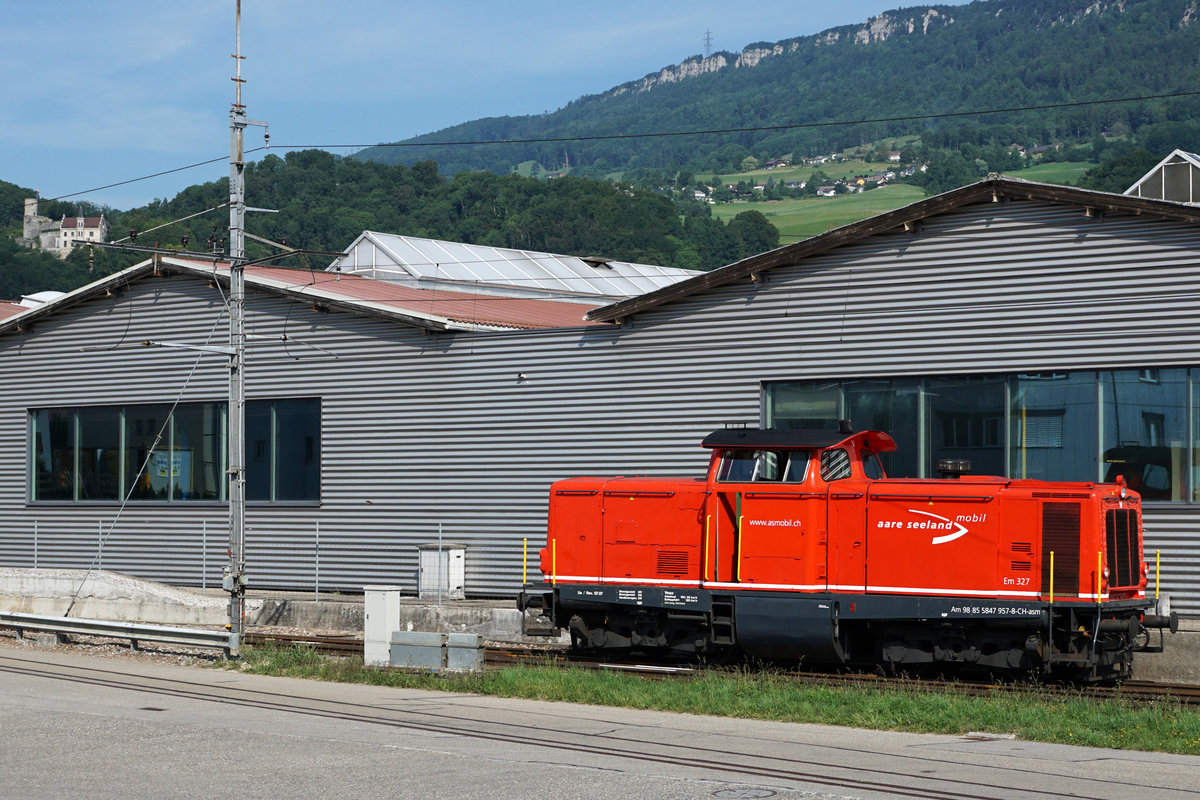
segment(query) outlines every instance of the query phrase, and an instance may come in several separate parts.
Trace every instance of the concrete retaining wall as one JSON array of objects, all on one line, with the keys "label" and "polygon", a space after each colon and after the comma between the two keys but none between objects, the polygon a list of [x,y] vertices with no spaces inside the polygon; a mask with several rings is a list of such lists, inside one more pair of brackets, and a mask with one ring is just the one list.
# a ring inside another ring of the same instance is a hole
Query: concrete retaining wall
[{"label": "concrete retaining wall", "polygon": [[[1200,685],[1200,620],[1183,620],[1177,634],[1165,634],[1164,653],[1136,653],[1134,659],[1134,675],[1136,679]],[[1151,632],[1151,643],[1158,644],[1158,631]]]},{"label": "concrete retaining wall", "polygon": [[[0,568],[0,608],[10,612],[62,616],[70,606],[72,617],[183,626],[223,625],[228,619],[227,596],[218,590],[209,590],[208,595],[137,579],[111,572],[64,569],[28,569]],[[261,599],[247,602],[247,614],[257,614],[262,604]]]}]

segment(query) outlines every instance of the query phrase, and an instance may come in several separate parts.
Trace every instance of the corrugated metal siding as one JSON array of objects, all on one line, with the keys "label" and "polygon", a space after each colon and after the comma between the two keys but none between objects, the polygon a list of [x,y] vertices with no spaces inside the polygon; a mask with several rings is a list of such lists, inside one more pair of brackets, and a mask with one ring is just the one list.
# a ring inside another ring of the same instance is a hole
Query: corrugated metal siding
[{"label": "corrugated metal siding", "polygon": [[1200,579],[1200,507],[1193,504],[1148,504],[1143,513],[1144,541],[1144,557],[1150,569],[1147,594],[1152,595],[1155,589],[1156,557],[1161,563],[1159,590],[1172,597],[1172,607],[1183,615],[1195,617],[1200,615],[1200,592],[1197,585]]},{"label": "corrugated metal siding", "polygon": [[[417,545],[437,538],[468,543],[468,591],[475,596],[512,594],[520,581],[522,538],[529,538],[531,576],[537,576],[537,549],[543,544],[547,487],[554,479],[585,474],[700,474],[708,457],[699,439],[727,422],[759,422],[763,380],[1200,364],[1194,277],[1200,267],[1200,233],[1186,225],[1131,218],[1085,218],[1082,210],[1016,201],[975,207],[924,222],[918,233],[878,236],[767,274],[767,282],[726,285],[637,316],[627,326],[439,335],[254,294],[248,303],[249,331],[262,337],[288,333],[287,345],[255,338],[246,374],[249,397],[322,397],[322,503],[312,506],[252,506],[248,511],[248,562],[254,586],[312,588],[319,525],[321,587],[352,590],[372,582],[416,587]],[[220,298],[204,282],[177,277],[136,283],[129,293],[58,314],[27,333],[0,337],[0,564],[31,565],[33,520],[39,525],[39,564],[76,567],[90,562],[98,519],[111,520],[113,507],[25,506],[25,417],[30,406],[173,400],[195,355],[127,346],[142,339],[199,342],[213,325]],[[128,509],[104,554],[104,566],[160,580],[198,585],[201,524],[207,523],[209,584],[220,572],[227,518],[223,506],[144,506]],[[1164,581],[1182,610],[1200,611],[1195,505],[1147,509],[1150,546],[1164,548]],[[208,357],[185,392],[188,400],[224,400],[227,385],[223,358]],[[126,347],[80,354],[81,345],[108,347],[123,341]]]}]

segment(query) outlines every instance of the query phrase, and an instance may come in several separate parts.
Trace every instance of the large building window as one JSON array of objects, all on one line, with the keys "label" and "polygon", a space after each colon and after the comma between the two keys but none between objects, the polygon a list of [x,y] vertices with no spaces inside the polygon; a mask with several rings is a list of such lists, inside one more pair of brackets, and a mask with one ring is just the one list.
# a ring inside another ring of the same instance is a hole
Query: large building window
[{"label": "large building window", "polygon": [[914,379],[878,379],[854,381],[796,382],[769,384],[765,394],[767,426],[784,429],[837,429],[837,420],[850,418],[858,427],[888,431],[897,439],[898,451],[880,456],[888,475],[917,477],[920,450],[918,428],[909,423],[916,418],[919,395],[918,381]]},{"label": "large building window", "polygon": [[121,500],[122,428],[122,419],[116,409],[92,408],[82,408],[75,412],[75,423],[78,434],[78,500]]},{"label": "large building window", "polygon": [[[942,458],[970,459],[974,471],[1000,475],[1005,468],[1004,439],[1003,433],[1005,416],[1006,388],[1004,380],[993,376],[972,376],[968,377],[943,377],[926,379],[922,388],[922,405],[926,418],[928,462],[934,465]],[[923,473],[927,476],[930,472],[927,465]],[[917,418],[915,412],[910,421]]]},{"label": "large building window", "polygon": [[52,409],[34,412],[32,416],[33,444],[33,461],[32,490],[35,497],[50,500],[70,500],[75,498],[75,441],[73,416],[69,411]]},{"label": "large building window", "polygon": [[1098,412],[1097,399],[1097,373],[1090,371],[1019,374],[1008,379],[1012,392],[1010,415],[1010,473],[1012,477],[1051,480],[1094,481],[1100,477],[1098,450],[1096,446]]},{"label": "large building window", "polygon": [[247,500],[295,501],[318,498],[319,494],[320,475],[319,462],[320,404],[310,400],[281,400],[268,404],[247,404]]},{"label": "large building window", "polygon": [[[1102,399],[1103,435],[1101,450],[1109,479],[1123,473],[1131,486],[1151,500],[1186,500],[1188,475],[1189,382],[1188,369],[1168,369],[1112,371],[1101,374],[1100,391]],[[1200,370],[1196,370],[1194,379],[1200,380]]]},{"label": "large building window", "polygon": [[836,428],[836,419],[849,418],[857,429],[883,429],[895,438],[900,449],[884,467],[893,477],[927,477],[936,475],[936,461],[946,458],[969,459],[976,474],[1072,481],[1113,481],[1120,474],[1149,501],[1200,501],[1200,368],[1156,368],[1106,371],[1080,371],[890,379],[828,380],[769,383],[764,386],[766,425],[778,428]]},{"label": "large building window", "polygon": [[[225,403],[188,403],[172,407],[164,404],[42,409],[30,411],[30,500],[35,501],[166,501],[170,502],[221,501],[227,499],[227,420]],[[248,401],[246,408],[247,500],[312,502],[320,499],[320,402],[319,398]]]}]

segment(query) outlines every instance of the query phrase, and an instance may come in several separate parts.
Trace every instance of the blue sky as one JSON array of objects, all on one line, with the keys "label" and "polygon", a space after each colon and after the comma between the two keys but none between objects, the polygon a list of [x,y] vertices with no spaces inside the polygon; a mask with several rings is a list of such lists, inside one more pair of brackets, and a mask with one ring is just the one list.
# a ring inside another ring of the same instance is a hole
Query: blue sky
[{"label": "blue sky", "polygon": [[[273,149],[300,146],[364,145],[401,139],[482,117],[550,112],[583,94],[597,93],[703,52],[705,31],[711,30],[714,50],[739,51],[748,44],[809,34],[840,25],[861,23],[878,13],[912,3],[858,0],[829,3],[765,0],[748,5],[712,0],[589,3],[540,0],[421,2],[398,0],[242,0],[243,97],[249,117],[269,122]],[[45,199],[83,192],[80,198],[123,210],[175,194],[184,187],[228,175],[228,161],[110,189],[87,190],[229,154],[228,111],[233,94],[235,0],[67,0],[46,13],[18,0],[0,0],[0,67],[6,77],[0,92],[0,179],[38,190]],[[261,129],[248,130],[247,148],[262,145]],[[345,155],[357,147],[328,148]]]}]

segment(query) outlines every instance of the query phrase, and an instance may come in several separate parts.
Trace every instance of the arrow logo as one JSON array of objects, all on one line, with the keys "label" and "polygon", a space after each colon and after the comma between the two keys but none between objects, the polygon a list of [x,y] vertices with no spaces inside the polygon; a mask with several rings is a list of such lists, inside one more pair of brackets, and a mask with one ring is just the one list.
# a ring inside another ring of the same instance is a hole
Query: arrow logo
[{"label": "arrow logo", "polygon": [[936,545],[950,542],[960,538],[969,532],[967,528],[957,522],[932,513],[914,509],[909,509],[909,512],[919,514],[925,516],[947,523],[957,529],[955,532],[941,536],[936,536],[932,539],[931,544]]}]

